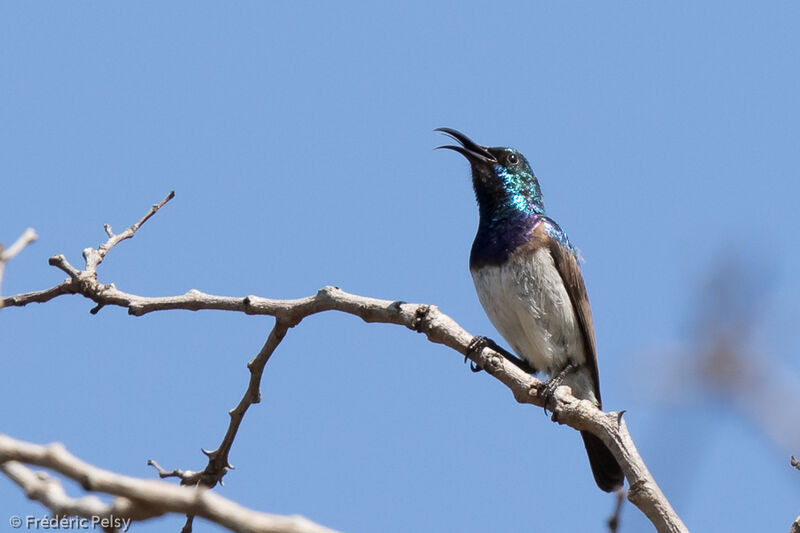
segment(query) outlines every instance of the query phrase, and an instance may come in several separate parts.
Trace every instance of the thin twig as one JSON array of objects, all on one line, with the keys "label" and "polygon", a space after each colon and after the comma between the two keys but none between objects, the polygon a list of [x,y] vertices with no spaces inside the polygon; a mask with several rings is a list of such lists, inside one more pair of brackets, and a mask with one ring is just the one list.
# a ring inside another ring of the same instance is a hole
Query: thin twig
[{"label": "thin twig", "polygon": [[[148,464],[156,468],[161,478],[172,477],[179,477],[182,485],[201,485],[208,488],[213,488],[217,483],[222,484],[222,479],[227,472],[234,468],[229,461],[229,455],[235,438],[246,411],[252,404],[259,403],[261,398],[260,389],[261,380],[264,368],[270,357],[286,334],[288,328],[277,321],[264,345],[259,352],[247,365],[251,374],[247,389],[237,406],[229,411],[230,419],[229,426],[219,446],[214,450],[201,450],[208,456],[208,463],[205,469],[200,472],[187,471],[176,469],[167,472],[153,460],[148,460]],[[192,518],[190,514],[181,532],[188,533],[192,530]]]},{"label": "thin twig", "polygon": [[[35,231],[31,228],[27,228],[19,238],[8,248],[4,248],[2,244],[0,244],[0,289],[1,287],[6,263],[12,259],[22,251],[28,245],[36,241],[38,237]],[[0,308],[3,308],[3,301],[0,299]]]},{"label": "thin twig", "polygon": [[251,374],[247,389],[237,406],[229,412],[230,418],[229,426],[221,443],[216,449],[211,451],[203,450],[209,458],[209,466],[204,473],[209,476],[201,482],[207,486],[213,487],[224,475],[228,470],[233,468],[228,459],[232,446],[240,425],[246,412],[251,405],[261,401],[260,385],[264,368],[270,357],[284,337],[288,329],[286,325],[277,320],[266,342],[260,351],[247,365]]},{"label": "thin twig", "polygon": [[0,245],[0,262],[4,263],[12,259],[22,251],[27,246],[37,240],[38,236],[33,228],[27,228],[19,238],[9,247],[4,249]]},{"label": "thin twig", "polygon": [[186,471],[179,469],[174,469],[171,471],[167,471],[160,466],[156,461],[151,459],[147,461],[147,465],[154,467],[157,471],[160,478],[163,479],[171,477],[176,477],[182,479],[189,476],[196,474],[191,471]]},{"label": "thin twig", "polygon": [[110,225],[106,224],[103,226],[108,237],[107,241],[99,246],[97,250],[90,248],[84,249],[84,258],[86,261],[86,270],[92,272],[96,272],[97,266],[102,262],[109,251],[122,241],[133,237],[140,227],[164,206],[168,202],[175,197],[174,191],[170,191],[160,203],[154,204],[148,212],[138,221],[119,234],[114,234]]}]

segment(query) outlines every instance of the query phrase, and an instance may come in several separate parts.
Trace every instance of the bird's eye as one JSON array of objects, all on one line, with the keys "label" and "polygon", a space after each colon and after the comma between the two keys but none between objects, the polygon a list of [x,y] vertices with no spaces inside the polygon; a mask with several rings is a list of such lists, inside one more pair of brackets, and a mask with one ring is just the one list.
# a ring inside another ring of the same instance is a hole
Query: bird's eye
[{"label": "bird's eye", "polygon": [[516,165],[519,161],[519,159],[517,155],[513,153],[510,153],[507,157],[507,161],[509,165]]}]

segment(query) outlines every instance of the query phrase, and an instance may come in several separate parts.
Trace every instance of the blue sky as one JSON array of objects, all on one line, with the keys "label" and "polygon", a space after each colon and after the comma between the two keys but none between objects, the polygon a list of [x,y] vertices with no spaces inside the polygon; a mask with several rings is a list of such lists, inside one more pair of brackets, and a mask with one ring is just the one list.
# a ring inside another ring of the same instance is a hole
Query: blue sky
[{"label": "blue sky", "polygon": [[[80,250],[102,243],[104,222],[122,230],[173,188],[177,197],[100,267],[101,280],[142,295],[178,294],[192,288],[218,294],[300,298],[328,284],[369,296],[437,304],[471,332],[497,337],[475,296],[466,261],[478,218],[466,163],[456,155],[431,149],[444,141],[432,128],[454,126],[485,145],[513,145],[528,157],[541,181],[546,207],[580,249],[595,320],[604,400],[608,409],[625,409],[630,431],[653,474],[690,529],[723,531],[786,530],[799,511],[800,473],[790,470],[788,454],[800,451],[780,446],[696,376],[675,373],[691,351],[703,280],[719,261],[741,261],[756,286],[744,308],[753,329],[749,342],[780,380],[797,382],[800,267],[797,162],[800,116],[799,6],[791,3],[551,3],[333,4],[192,2],[20,2],[0,4],[0,241],[9,244],[29,225],[41,238],[6,268],[4,295],[53,286],[64,276],[46,262],[56,252],[81,265]],[[352,317],[326,313],[309,319],[290,332],[264,373],[263,402],[248,413],[230,458],[235,466],[220,493],[256,510],[300,514],[344,531],[602,531],[613,500],[594,486],[578,434],[554,424],[536,408],[517,405],[508,391],[485,374],[472,375],[457,354],[397,326],[367,325]],[[45,305],[1,311],[0,330],[5,385],[0,388],[0,432],[35,442],[59,441],[92,464],[139,477],[155,476],[145,463],[151,457],[167,468],[200,469],[206,464],[199,448],[215,448],[247,383],[246,363],[264,342],[272,320],[217,312],[163,312],[136,319],[110,307],[91,317],[91,302],[64,296]],[[0,479],[0,510],[7,515],[44,514],[7,480]],[[631,506],[624,510],[622,531],[648,530],[644,518]],[[181,517],[139,524],[138,531],[179,531]],[[677,402],[666,391],[689,389]],[[217,531],[201,521],[194,531]]]}]

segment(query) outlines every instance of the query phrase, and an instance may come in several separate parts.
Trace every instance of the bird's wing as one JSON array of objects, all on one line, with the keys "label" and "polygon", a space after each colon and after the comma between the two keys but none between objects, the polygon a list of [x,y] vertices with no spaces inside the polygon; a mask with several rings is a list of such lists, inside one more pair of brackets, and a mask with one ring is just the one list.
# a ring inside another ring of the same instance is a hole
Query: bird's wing
[{"label": "bird's wing", "polygon": [[587,351],[586,358],[591,370],[595,388],[595,394],[599,403],[601,403],[596,347],[592,315],[586,289],[576,254],[569,247],[566,237],[560,227],[550,219],[545,217],[539,227],[548,233],[547,245],[569,296],[580,325]]}]

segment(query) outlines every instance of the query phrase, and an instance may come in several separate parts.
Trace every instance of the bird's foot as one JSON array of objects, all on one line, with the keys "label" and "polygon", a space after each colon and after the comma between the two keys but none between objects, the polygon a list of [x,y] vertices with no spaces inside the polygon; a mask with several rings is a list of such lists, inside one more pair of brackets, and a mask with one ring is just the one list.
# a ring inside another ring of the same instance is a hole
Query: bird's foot
[{"label": "bird's foot", "polygon": [[[469,355],[479,354],[485,347],[489,346],[490,339],[483,336],[475,336],[470,342],[467,349],[467,355],[464,356],[464,362],[466,363]],[[470,368],[473,373],[476,373],[484,370],[474,362],[470,360]]]},{"label": "bird's foot", "polygon": [[[565,367],[560,370],[544,383],[541,391],[544,401],[544,411],[546,415],[550,406],[554,399],[556,390],[563,384],[565,378],[570,374],[578,370],[578,366],[572,362],[569,362]],[[557,422],[557,415],[553,412],[552,421]]]},{"label": "bird's foot", "polygon": [[[483,336],[474,336],[468,347],[468,354],[475,354],[479,353],[485,348],[489,348],[499,353],[523,371],[530,374],[536,373],[536,369],[528,363],[500,346],[490,338]],[[470,368],[474,372],[479,372],[484,369],[471,362]],[[468,357],[465,354],[465,363]]]}]

